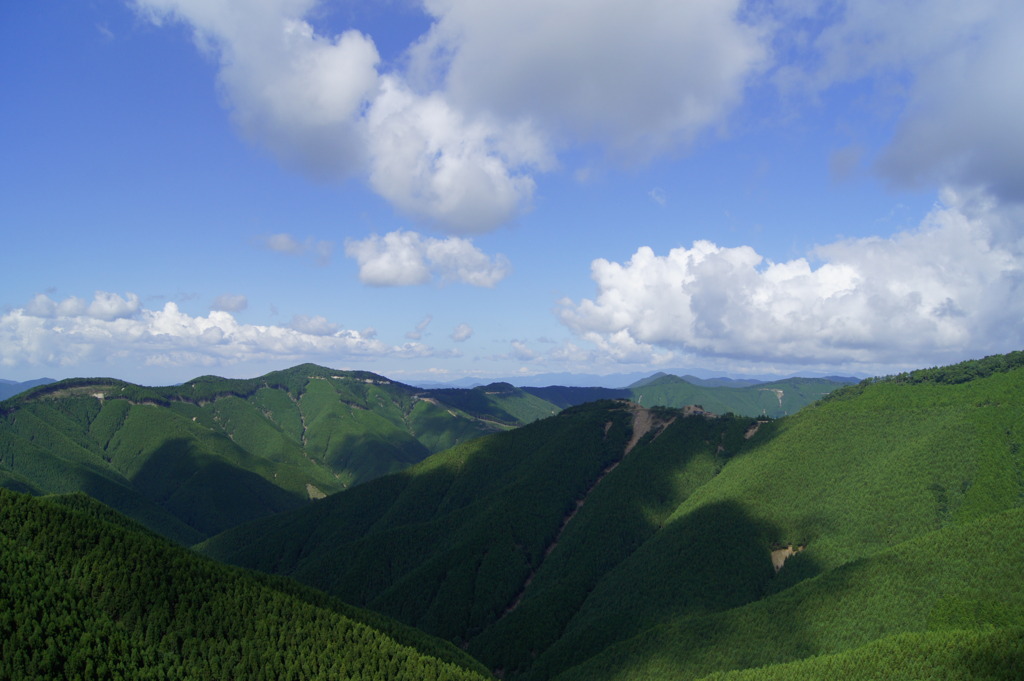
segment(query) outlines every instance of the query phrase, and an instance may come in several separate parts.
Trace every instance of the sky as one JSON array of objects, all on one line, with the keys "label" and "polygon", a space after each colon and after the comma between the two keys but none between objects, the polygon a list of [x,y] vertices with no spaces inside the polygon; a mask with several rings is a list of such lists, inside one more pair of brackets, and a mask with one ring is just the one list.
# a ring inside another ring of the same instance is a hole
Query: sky
[{"label": "sky", "polygon": [[36,0],[0,3],[0,379],[105,375],[154,386],[179,383],[204,374],[247,378],[305,362],[374,372],[408,383],[572,373],[607,374],[699,368],[720,376],[882,375],[1024,348],[1024,7],[1020,0],[633,0]]}]

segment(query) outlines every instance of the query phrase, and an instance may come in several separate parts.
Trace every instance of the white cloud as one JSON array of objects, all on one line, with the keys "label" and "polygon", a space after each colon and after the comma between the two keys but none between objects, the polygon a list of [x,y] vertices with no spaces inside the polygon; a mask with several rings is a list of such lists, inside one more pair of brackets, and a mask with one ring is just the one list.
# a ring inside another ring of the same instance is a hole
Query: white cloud
[{"label": "white cloud", "polygon": [[437,0],[424,3],[435,24],[401,61],[409,70],[383,71],[373,38],[352,29],[335,36],[319,35],[307,19],[319,4],[316,0],[268,0],[241,4],[227,0],[133,0],[140,13],[157,23],[170,19],[189,24],[199,47],[219,62],[219,83],[232,117],[247,137],[273,151],[283,162],[317,176],[340,179],[358,175],[399,210],[445,231],[464,234],[489,231],[529,209],[535,186],[534,174],[556,166],[556,151],[578,142],[633,159],[675,152],[704,130],[717,127],[740,101],[747,80],[766,66],[768,31],[740,21],[741,0],[646,0],[625,5],[615,0],[563,0],[552,2],[481,3],[469,0]]},{"label": "white cloud", "polygon": [[[460,233],[491,230],[529,206],[534,181],[514,167],[544,160],[546,152],[521,123],[499,126],[486,123],[486,116],[469,117],[451,107],[441,93],[416,94],[404,85],[401,75],[379,73],[379,56],[371,37],[352,30],[333,37],[318,35],[305,18],[317,6],[316,0],[271,0],[244,6],[224,0],[135,0],[140,12],[157,23],[169,18],[191,25],[198,45],[220,62],[219,82],[233,117],[246,136],[273,151],[284,162],[319,177],[342,179],[355,175],[366,178],[374,189],[405,213]],[[269,245],[284,252],[295,252],[298,244],[278,234]]]},{"label": "white cloud", "polygon": [[[983,0],[967,3],[950,0],[857,0],[836,6],[820,3],[825,13],[834,18],[807,45],[809,68],[791,64],[779,70],[780,80],[824,90],[837,84],[873,78],[877,102],[887,116],[894,103],[901,109],[896,131],[878,161],[879,172],[901,185],[927,185],[934,182],[970,187],[983,186],[1002,200],[1024,201],[1024,173],[1020,160],[1024,154],[1024,81],[1017,76],[1018,64],[1024,63],[1024,43],[1019,39],[1024,27],[1024,5],[1016,0]],[[795,30],[779,35],[800,35]]]},{"label": "white cloud", "polygon": [[[393,77],[384,77],[380,92],[367,116],[368,145],[371,153],[369,180],[375,191],[405,212],[460,233],[485,232],[511,219],[529,205],[534,189],[534,179],[511,169],[513,165],[500,149],[501,128],[478,120],[470,122],[439,95],[418,96]],[[543,163],[543,157],[527,159],[535,164]]]},{"label": "white cloud", "polygon": [[442,282],[460,282],[483,287],[492,287],[508,275],[510,267],[506,258],[500,254],[491,259],[466,239],[455,237],[444,239],[425,237],[415,232],[399,230],[381,236],[374,235],[362,240],[349,240],[345,246],[346,254],[358,262],[360,268],[359,279],[367,284],[377,286],[402,286],[424,284],[437,278]]},{"label": "white cloud", "polygon": [[379,56],[372,40],[358,31],[347,31],[332,37],[318,35],[304,18],[318,3],[314,0],[266,0],[256,3],[239,3],[226,0],[135,0],[136,8],[157,23],[169,18],[190,24],[198,47],[220,61],[219,83],[233,118],[247,137],[271,149],[281,160],[320,176],[342,178],[361,171],[363,166],[362,145],[357,123],[362,108],[376,87]]},{"label": "white cloud", "polygon": [[717,126],[740,100],[748,78],[766,65],[768,32],[738,20],[741,0],[654,0],[626,3],[615,0],[523,0],[512,3],[482,3],[475,0],[427,0],[424,5],[437,21],[412,52],[412,70],[420,80],[442,86],[455,104],[467,111],[485,111],[511,121],[526,119],[536,122],[546,134],[564,141],[594,143],[630,157],[658,155],[685,145],[704,129]]},{"label": "white cloud", "polygon": [[24,308],[26,313],[36,317],[51,318],[79,316],[108,321],[131,317],[138,313],[142,306],[137,295],[130,293],[124,297],[113,293],[97,291],[92,301],[88,301],[72,296],[57,303],[44,294],[37,294]]},{"label": "white cloud", "polygon": [[215,298],[209,309],[213,310],[231,312],[238,312],[246,309],[248,305],[248,301],[246,296],[239,294],[223,294]]},{"label": "white cloud", "polygon": [[131,317],[140,311],[141,306],[138,296],[130,293],[124,298],[116,294],[97,291],[85,314],[92,318],[109,321]]},{"label": "white cloud", "polygon": [[463,342],[471,338],[474,332],[473,328],[467,324],[461,323],[453,330],[450,336],[454,342]]},{"label": "white cloud", "polygon": [[640,248],[625,265],[597,259],[591,266],[599,295],[576,303],[565,299],[558,315],[569,328],[620,361],[658,360],[657,354],[681,350],[705,355],[797,364],[818,362],[837,365],[914,361],[919,364],[1004,351],[1024,344],[1024,332],[1019,323],[1024,313],[1024,242],[1019,236],[1020,210],[1002,207],[985,195],[960,196],[950,191],[917,228],[891,237],[848,240],[819,247],[812,254],[821,264],[814,266],[805,258],[779,263],[767,262],[750,247],[723,248],[704,240],[659,257],[649,247]]},{"label": "white cloud", "polygon": [[290,327],[241,324],[227,311],[213,310],[206,316],[191,316],[181,311],[175,303],[169,301],[160,309],[143,309],[134,293],[123,297],[99,291],[88,305],[74,297],[59,302],[42,295],[37,296],[26,306],[14,309],[0,316],[0,366],[44,365],[55,366],[72,366],[117,359],[120,367],[131,361],[156,365],[225,365],[256,360],[305,361],[311,357],[401,357],[434,355],[433,349],[417,343],[390,346],[376,339],[373,330],[363,332],[342,329],[320,317],[295,317]]}]

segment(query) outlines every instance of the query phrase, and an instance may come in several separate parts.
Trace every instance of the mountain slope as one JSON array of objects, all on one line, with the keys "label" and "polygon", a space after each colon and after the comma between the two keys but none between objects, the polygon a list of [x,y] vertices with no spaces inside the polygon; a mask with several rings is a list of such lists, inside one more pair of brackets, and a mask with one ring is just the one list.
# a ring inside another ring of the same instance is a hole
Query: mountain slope
[{"label": "mountain slope", "polygon": [[[1024,622],[1024,595],[1018,587],[1024,560],[1024,509],[1017,508],[967,523],[950,525],[825,573],[778,594],[743,607],[700,618],[676,617],[631,639],[608,648],[558,677],[562,681],[596,678],[617,679],[698,678],[713,671],[786,663],[813,655],[851,653],[872,642],[908,632],[919,634],[1007,631],[1013,647],[993,651],[992,659],[1002,665],[1015,658],[1016,670],[1024,669],[1022,626]],[[963,642],[933,636],[931,646],[940,641],[964,654],[972,637]],[[1012,674],[995,678],[1021,678]]]},{"label": "mountain slope", "polygon": [[478,665],[454,647],[282,580],[258,576],[207,561],[136,526],[83,496],[69,500],[41,500],[0,489],[0,630],[0,677],[7,679],[64,678],[144,679],[191,678],[426,679],[484,679]]},{"label": "mountain slope", "polygon": [[191,544],[246,520],[295,508],[309,501],[408,466],[441,449],[516,425],[558,408],[525,394],[491,395],[483,391],[456,391],[473,395],[473,401],[461,395],[432,394],[365,372],[341,372],[311,364],[249,380],[201,377],[179,387],[148,388],[110,379],[74,379],[39,387],[0,404],[0,485],[38,494],[83,491],[181,543]]},{"label": "mountain slope", "polygon": [[[765,422],[608,402],[573,408],[540,422],[435,455],[410,469],[333,497],[314,509],[298,510],[217,536],[200,547],[211,556],[296,577],[455,641],[505,676],[527,678],[689,678],[715,671],[836,653],[888,636],[923,630],[944,619],[967,627],[1024,625],[1021,606],[1013,600],[996,620],[988,619],[1011,575],[1022,573],[1019,507],[1024,499],[1024,369],[1009,361],[996,371],[974,372],[974,365],[946,371],[953,383],[912,375],[853,386],[791,417]],[[847,605],[847,620],[827,619],[837,608],[830,593],[852,594],[846,603],[875,602],[872,593],[890,594],[893,604],[912,603],[923,584],[949,600],[933,602],[934,618]],[[995,539],[978,543],[977,566],[944,570],[934,564],[974,533]],[[811,597],[820,605],[821,621],[802,616]],[[807,626],[763,628],[775,617]],[[1001,553],[994,548],[1009,541],[1016,548]],[[706,667],[695,649],[709,650]]]},{"label": "mountain slope", "polygon": [[714,413],[733,413],[753,417],[766,416],[774,418],[793,413],[851,382],[847,379],[793,378],[767,382],[751,380],[708,379],[659,373],[621,389],[554,386],[539,388],[526,387],[522,389],[562,408],[600,399],[628,399],[644,406],[664,406],[677,408],[697,404]]},{"label": "mountain slope", "polygon": [[1015,681],[1024,677],[1024,627],[1008,627],[995,629],[950,631],[904,634],[883,638],[853,650],[787,663],[740,671],[714,673],[702,678],[708,681],[814,681],[839,678],[855,681],[890,681],[894,679],[963,679],[993,681]]},{"label": "mountain slope", "polygon": [[334,496],[311,509],[285,514],[226,533],[198,547],[207,555],[289,575],[453,640],[468,642],[473,653],[500,648],[484,658],[496,667],[496,656],[528,655],[534,646],[549,646],[602,578],[654,534],[679,503],[714,476],[732,452],[741,447],[750,419],[712,418],[679,410],[645,410],[627,402],[589,403],[508,433],[490,436],[434,456],[412,468]]},{"label": "mountain slope", "polygon": [[681,407],[690,404],[699,404],[709,411],[717,413],[731,412],[751,416],[779,417],[794,413],[846,384],[829,379],[817,378],[794,378],[736,386],[721,385],[714,381],[703,381],[689,377],[665,375],[643,385],[631,388],[631,398],[639,404]]}]

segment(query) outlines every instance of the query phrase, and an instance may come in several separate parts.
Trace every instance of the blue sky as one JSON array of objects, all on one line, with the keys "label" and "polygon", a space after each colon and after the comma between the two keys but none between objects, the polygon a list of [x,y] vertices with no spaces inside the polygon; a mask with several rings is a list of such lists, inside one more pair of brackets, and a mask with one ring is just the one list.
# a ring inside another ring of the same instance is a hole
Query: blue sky
[{"label": "blue sky", "polygon": [[0,226],[4,243],[0,295],[0,378],[111,376],[148,384],[177,383],[201,374],[246,377],[308,361],[344,369],[368,369],[407,382],[536,375],[550,372],[611,373],[696,368],[734,376],[817,372],[874,375],[1021,349],[1024,329],[1024,83],[1024,6],[1015,1],[673,1],[287,0],[39,0],[0,7]]}]

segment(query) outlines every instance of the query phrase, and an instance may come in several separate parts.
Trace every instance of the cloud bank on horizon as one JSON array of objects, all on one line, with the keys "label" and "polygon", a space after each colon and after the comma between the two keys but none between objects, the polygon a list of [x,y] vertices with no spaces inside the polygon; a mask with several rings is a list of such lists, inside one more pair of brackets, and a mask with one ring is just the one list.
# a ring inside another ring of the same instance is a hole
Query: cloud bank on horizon
[{"label": "cloud bank on horizon", "polygon": [[[684,156],[697,144],[732,134],[738,111],[767,92],[780,103],[775,116],[814,108],[829,91],[855,87],[887,128],[887,139],[871,161],[871,171],[895,188],[933,188],[936,204],[916,225],[890,234],[833,241],[789,260],[772,261],[750,246],[722,246],[702,238],[659,253],[639,240],[629,261],[592,260],[595,295],[552,300],[555,318],[574,336],[546,353],[547,360],[580,366],[657,365],[705,359],[777,367],[843,367],[850,371],[950,361],[1024,346],[1024,84],[1014,65],[1024,63],[1024,5],[1014,0],[876,0],[840,1],[646,0],[627,4],[613,0],[544,1],[422,0],[429,28],[396,59],[383,59],[374,36],[351,28],[331,36],[318,27],[319,0],[132,0],[136,13],[156,25],[187,25],[197,47],[215,63],[223,103],[241,134],[295,171],[321,181],[362,183],[433,236],[406,229],[344,240],[344,255],[357,264],[361,283],[374,287],[454,284],[489,289],[505,283],[516,263],[503,254],[486,254],[473,240],[507,227],[533,211],[548,179],[587,155],[614,166],[634,167]],[[212,365],[247,357],[431,357],[456,353],[415,343],[391,345],[326,322],[295,321],[289,326],[239,324],[234,316],[248,305],[244,294],[217,297],[208,316],[186,316],[170,302],[159,309],[144,308],[136,295],[98,292],[92,301],[38,297],[0,316],[0,366],[24,362],[72,364],[82,356],[130,346],[148,362],[195,362]],[[329,261],[334,244],[279,233],[261,238],[272,251]],[[851,147],[832,156],[835,173],[863,163],[861,152]],[[543,354],[509,338],[510,354],[532,363]],[[461,344],[475,334],[462,322],[447,337]],[[650,189],[650,201],[665,206],[665,190]]]},{"label": "cloud bank on horizon", "polygon": [[144,308],[135,294],[124,295],[98,291],[91,302],[72,297],[58,302],[43,294],[37,296],[24,308],[15,310],[0,318],[0,339],[4,340],[0,363],[10,366],[19,363],[46,364],[59,367],[74,366],[111,355],[134,358],[152,366],[185,364],[209,367],[238,364],[269,359],[302,363],[312,358],[335,357],[398,357],[430,356],[438,353],[415,341],[391,347],[376,339],[374,329],[360,331],[340,329],[322,317],[297,317],[287,326],[240,324],[218,299],[207,316],[191,316],[181,311],[175,302],[167,302],[159,309]]}]

